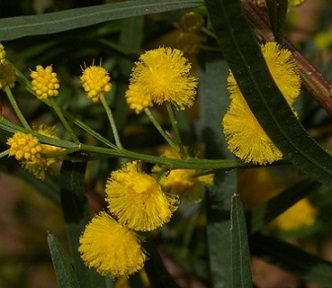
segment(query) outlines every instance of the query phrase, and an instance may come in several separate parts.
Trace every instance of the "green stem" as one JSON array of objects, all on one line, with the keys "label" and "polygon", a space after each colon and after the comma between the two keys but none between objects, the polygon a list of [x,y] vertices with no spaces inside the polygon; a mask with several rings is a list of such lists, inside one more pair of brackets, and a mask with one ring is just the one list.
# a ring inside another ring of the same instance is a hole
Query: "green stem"
[{"label": "green stem", "polygon": [[65,149],[51,153],[45,154],[45,157],[48,158],[55,158],[65,156],[71,153],[80,151],[81,149],[81,145],[77,145],[77,146]]},{"label": "green stem", "polygon": [[166,106],[167,110],[171,123],[172,127],[175,137],[176,141],[180,148],[180,154],[182,158],[186,158],[188,156],[185,150],[181,139],[180,132],[178,127],[178,123],[174,112],[172,107],[170,103],[166,103]]},{"label": "green stem", "polygon": [[100,95],[100,99],[107,115],[109,122],[110,123],[114,138],[116,146],[119,148],[122,148],[122,144],[121,144],[118,132],[114,119],[112,112],[104,96],[105,95]]},{"label": "green stem", "polygon": [[6,150],[0,153],[0,159],[8,155],[9,153],[9,149]]},{"label": "green stem", "polygon": [[17,103],[11,91],[11,90],[7,85],[4,90],[10,102],[12,107],[16,114],[16,115],[23,126],[26,129],[30,131],[32,130],[30,126],[25,118],[17,104]]},{"label": "green stem", "polygon": [[176,151],[178,152],[180,151],[179,147],[175,144],[165,132],[164,130],[159,123],[155,118],[151,112],[149,108],[145,108],[144,111],[150,120],[158,131],[172,148]]},{"label": "green stem", "polygon": [[89,153],[93,153],[100,154],[105,156],[114,157],[122,157],[135,160],[140,160],[149,163],[159,164],[164,165],[172,169],[230,169],[237,168],[252,167],[252,164],[248,164],[238,160],[221,160],[199,159],[195,158],[179,159],[173,159],[139,153],[123,149],[111,149],[102,147],[86,145],[87,144],[81,144],[81,151]]},{"label": "green stem", "polygon": [[72,129],[64,116],[62,111],[56,102],[51,96],[49,100],[51,106],[59,118],[62,123],[64,127],[71,137],[76,144],[78,144],[80,143],[76,135]]}]

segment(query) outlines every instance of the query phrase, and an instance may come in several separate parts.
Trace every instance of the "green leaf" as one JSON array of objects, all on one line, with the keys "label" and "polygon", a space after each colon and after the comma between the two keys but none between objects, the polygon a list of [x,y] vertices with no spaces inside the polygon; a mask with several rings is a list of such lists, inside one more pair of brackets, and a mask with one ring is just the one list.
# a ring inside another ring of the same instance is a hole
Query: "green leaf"
[{"label": "green leaf", "polygon": [[81,287],[89,287],[94,288],[105,281],[93,270],[88,269],[83,262],[78,251],[79,243],[79,239],[82,232],[90,217],[89,213],[87,210],[86,200],[84,192],[84,178],[86,166],[86,162],[78,162],[64,161],[61,168],[60,173],[61,197],[61,204],[65,220],[65,224],[75,271],[79,280]]},{"label": "green leaf", "polygon": [[307,253],[292,245],[273,238],[258,234],[250,238],[250,245],[253,254],[272,264],[292,273],[304,280],[312,282],[325,287],[332,287],[332,263],[321,259],[318,257]]},{"label": "green leaf", "polygon": [[268,9],[270,21],[270,24],[275,38],[277,42],[281,42],[284,25],[286,18],[288,6],[288,0],[266,0],[266,2]]},{"label": "green leaf", "polygon": [[251,271],[250,266],[250,258],[248,240],[246,225],[242,203],[238,194],[237,194],[232,197],[231,218],[231,255],[232,259],[231,263],[232,271],[232,288],[243,288],[252,287]]},{"label": "green leaf", "polygon": [[180,9],[196,7],[203,4],[203,0],[162,0],[158,1],[152,0],[135,0],[87,7],[72,9],[59,12],[48,13],[39,15],[13,17],[0,19],[0,41],[11,40],[26,36],[48,34],[75,29],[81,27],[85,27],[108,21],[136,16],[169,11]]},{"label": "green leaf", "polygon": [[250,108],[253,112],[263,128],[272,140],[284,154],[286,158],[290,159],[295,166],[320,182],[327,184],[332,184],[332,156],[322,149],[307,133],[299,122],[279,90],[273,81],[260,50],[260,48],[245,18],[242,10],[241,1],[237,0],[232,1],[222,0],[206,1],[207,8],[210,16],[211,22],[216,34],[219,45]]},{"label": "green leaf", "polygon": [[271,221],[277,217],[297,202],[315,191],[321,187],[321,184],[315,181],[305,180],[295,184],[281,193],[267,201],[253,208],[253,209],[247,216],[250,228],[250,233],[254,233],[265,227]]},{"label": "green leaf", "polygon": [[[231,202],[232,195],[236,192],[236,173],[234,172],[227,174],[223,171],[218,171],[215,175],[215,182],[213,186],[208,189],[206,196],[206,204],[207,226],[206,230],[210,271],[211,287],[218,288],[231,287],[231,281],[232,269],[230,264],[231,260],[231,241],[230,230],[231,224],[230,220]],[[225,157],[232,157],[227,150],[224,138],[221,130],[220,121],[225,111],[228,104],[228,99],[220,97],[220,95],[227,95],[226,90],[226,79],[228,72],[228,67],[225,62],[221,58],[221,54],[217,53],[205,53],[205,65],[199,72],[200,83],[199,90],[200,115],[199,130],[200,136],[208,148],[206,152],[206,157],[215,159]]]},{"label": "green leaf", "polygon": [[71,264],[68,258],[65,254],[61,245],[56,237],[52,234],[48,234],[47,239],[54,268],[58,284],[60,288],[79,288],[80,286],[78,280]]}]

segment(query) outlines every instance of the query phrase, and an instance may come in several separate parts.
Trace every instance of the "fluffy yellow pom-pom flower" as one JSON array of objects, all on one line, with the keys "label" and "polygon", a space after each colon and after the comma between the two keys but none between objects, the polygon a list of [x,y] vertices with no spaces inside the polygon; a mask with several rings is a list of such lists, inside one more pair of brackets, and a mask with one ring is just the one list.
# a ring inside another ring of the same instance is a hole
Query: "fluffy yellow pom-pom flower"
[{"label": "fluffy yellow pom-pom flower", "polygon": [[41,65],[37,65],[36,67],[36,71],[31,71],[30,76],[32,79],[32,88],[35,93],[36,97],[41,100],[56,96],[58,95],[59,91],[58,91],[60,87],[57,75],[53,70],[52,66],[50,65],[45,68],[44,69]]},{"label": "fluffy yellow pom-pom flower", "polygon": [[[244,161],[264,165],[273,162],[282,158],[282,153],[274,144],[262,128],[247,104],[231,72],[227,80],[231,99],[231,103],[223,119],[222,123],[229,149],[238,157]],[[276,84],[287,101],[289,105],[293,104],[300,92],[301,81],[300,80],[298,69],[291,59],[291,52],[285,49],[281,49],[275,42],[269,42],[261,46],[262,53],[272,76]]]},{"label": "fluffy yellow pom-pom flower", "polygon": [[101,275],[110,275],[114,277],[127,276],[134,273],[143,267],[146,257],[135,234],[118,223],[105,212],[101,212],[99,215],[95,216],[92,220],[86,227],[80,238],[79,252],[86,265],[91,268],[95,268]]},{"label": "fluffy yellow pom-pom flower", "polygon": [[111,91],[112,86],[111,85],[110,81],[110,77],[106,69],[100,66],[92,66],[85,68],[80,79],[83,87],[85,91],[93,102],[97,102],[99,100],[99,96],[102,95],[107,92]]},{"label": "fluffy yellow pom-pom flower", "polygon": [[242,95],[238,95],[233,98],[226,114],[224,115],[222,123],[229,150],[233,152],[238,157],[244,161],[264,165],[268,163],[271,163],[282,158],[282,153],[275,145],[260,125],[250,109]]},{"label": "fluffy yellow pom-pom flower", "polygon": [[3,89],[8,86],[10,88],[14,87],[16,79],[16,73],[14,68],[13,65],[7,62],[4,62],[4,63],[0,65],[0,89]]},{"label": "fluffy yellow pom-pom flower", "polygon": [[6,60],[6,53],[3,45],[0,43],[0,64],[4,64]]},{"label": "fluffy yellow pom-pom flower", "polygon": [[159,105],[165,102],[169,102],[173,104],[179,109],[183,109],[192,105],[194,101],[197,84],[197,79],[189,73],[191,66],[180,50],[168,48],[158,48],[144,53],[139,59],[132,71],[130,83],[126,96],[129,107],[139,113],[145,108],[154,103]]},{"label": "fluffy yellow pom-pom flower", "polygon": [[[261,46],[262,53],[272,77],[276,84],[287,101],[289,105],[292,105],[299,95],[300,94],[301,80],[299,74],[299,70],[293,61],[291,57],[292,55],[290,51],[286,49],[282,49],[276,42],[268,42]],[[231,94],[231,98],[235,95],[241,94],[242,95],[240,90],[232,73],[230,73],[227,79],[228,85],[228,89]]]},{"label": "fluffy yellow pom-pom flower", "polygon": [[117,216],[119,222],[124,225],[134,230],[143,231],[150,231],[159,227],[170,220],[172,213],[176,207],[177,201],[176,196],[164,194],[159,184],[152,176],[138,171],[137,162],[132,162],[127,164],[121,169],[113,172],[107,182],[106,187],[107,200],[109,209],[113,214]]},{"label": "fluffy yellow pom-pom flower", "polygon": [[314,206],[310,202],[306,197],[292,206],[283,213],[272,222],[271,221],[271,226],[280,230],[287,231],[292,231],[312,226],[315,223],[316,217],[318,213]]}]

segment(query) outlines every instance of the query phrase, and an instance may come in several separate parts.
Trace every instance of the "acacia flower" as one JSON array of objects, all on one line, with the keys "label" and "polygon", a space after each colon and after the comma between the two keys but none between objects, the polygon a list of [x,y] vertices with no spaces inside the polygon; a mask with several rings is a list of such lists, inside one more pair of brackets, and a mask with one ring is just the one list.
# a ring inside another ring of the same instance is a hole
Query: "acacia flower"
[{"label": "acacia flower", "polygon": [[163,47],[148,51],[141,55],[138,61],[132,71],[129,88],[126,93],[126,99],[129,107],[139,113],[145,108],[152,105],[152,103],[160,105],[165,102],[170,102],[178,108],[182,110],[186,107],[190,107],[194,101],[197,84],[197,79],[189,73],[191,65],[180,50]]},{"label": "acacia flower", "polygon": [[[292,54],[289,50],[281,48],[276,42],[268,42],[260,46],[262,53],[272,77],[276,84],[279,89],[287,101],[289,105],[292,105],[299,95],[301,86],[301,80],[299,74],[299,70],[295,63],[292,60]],[[232,73],[230,73],[227,79],[228,89],[231,94],[231,98],[235,95],[242,94]]]},{"label": "acacia flower", "polygon": [[36,71],[31,71],[30,76],[32,79],[32,88],[35,93],[36,97],[41,100],[47,99],[47,98],[56,96],[60,93],[58,91],[60,87],[57,75],[53,70],[52,66],[50,65],[45,67],[44,69],[41,65],[37,65],[36,67]]},{"label": "acacia flower", "polygon": [[3,89],[8,86],[10,88],[14,87],[16,80],[16,74],[15,69],[12,64],[8,62],[3,62],[5,63],[0,64],[0,89]]},{"label": "acacia flower", "polygon": [[239,96],[233,98],[227,111],[223,118],[222,124],[229,150],[233,152],[238,157],[244,161],[264,165],[281,159],[283,155],[282,153],[275,145],[260,125],[244,99],[240,94]]},{"label": "acacia flower", "polygon": [[3,45],[0,43],[0,64],[4,64],[6,60],[6,53]]},{"label": "acacia flower", "polygon": [[[231,72],[227,79],[228,85],[228,89],[230,93],[231,101],[229,108],[223,118],[222,123],[224,132],[229,149],[238,157],[244,161],[264,165],[281,159],[283,155],[279,149],[274,144],[266,133],[262,128],[247,104]],[[275,42],[269,42],[261,47],[263,55],[272,76],[276,84],[287,101],[289,105],[293,104],[300,92],[301,83],[298,70],[294,63],[291,60],[291,52],[285,49],[281,49]]]},{"label": "acacia flower", "polygon": [[94,217],[90,223],[86,227],[80,238],[80,242],[79,251],[83,260],[88,267],[96,269],[101,275],[110,275],[114,277],[127,276],[134,273],[143,267],[146,257],[134,232],[132,232],[119,224],[105,212],[102,212]]},{"label": "acacia flower", "polygon": [[[202,195],[206,187],[212,185],[214,176],[212,174],[200,176],[197,176],[197,170],[193,169],[173,169],[161,177],[159,181],[162,187],[167,191],[173,194],[177,194],[183,196],[185,196],[193,200],[201,200],[203,195]],[[181,159],[180,154],[169,147],[166,147],[162,149],[161,157],[164,157],[172,159]],[[155,165],[152,172],[159,173],[161,169],[160,169],[159,165]]]},{"label": "acacia flower", "polygon": [[151,176],[143,172],[139,172],[139,168],[136,161],[126,164],[122,169],[112,172],[110,177],[107,182],[106,187],[107,200],[109,210],[115,215],[120,223],[134,230],[143,231],[150,231],[159,227],[170,220],[172,213],[176,209],[177,200],[176,196],[164,194],[158,182]]},{"label": "acacia flower", "polygon": [[112,86],[110,82],[110,77],[106,69],[100,66],[89,66],[91,67],[86,67],[83,71],[82,75],[80,78],[82,85],[89,98],[94,102],[98,101],[100,96],[110,91],[111,91]]},{"label": "acacia flower", "polygon": [[[246,209],[250,210],[257,205],[261,204],[278,195],[283,188],[273,175],[268,168],[263,168],[259,167],[259,168],[242,169],[239,174],[238,191]],[[292,231],[310,227],[315,223],[318,212],[308,199],[302,199],[292,206],[270,223],[269,228],[276,229],[283,231]]]},{"label": "acacia flower", "polygon": [[272,227],[279,230],[288,231],[292,231],[301,229],[312,226],[315,223],[318,212],[316,209],[307,198],[304,198],[299,201],[288,209],[274,220],[271,224]]},{"label": "acacia flower", "polygon": [[[56,162],[56,158],[46,157],[47,154],[56,152],[62,149],[60,148],[45,144],[41,144],[36,137],[31,134],[29,134],[18,131],[14,133],[12,137],[7,140],[7,144],[10,146],[9,151],[9,156],[13,156],[20,162],[22,166],[30,172],[37,178],[41,180],[45,179],[45,173],[50,166]],[[57,137],[51,132],[50,128],[44,128],[47,126],[40,126],[36,129],[38,133],[54,138]]]}]

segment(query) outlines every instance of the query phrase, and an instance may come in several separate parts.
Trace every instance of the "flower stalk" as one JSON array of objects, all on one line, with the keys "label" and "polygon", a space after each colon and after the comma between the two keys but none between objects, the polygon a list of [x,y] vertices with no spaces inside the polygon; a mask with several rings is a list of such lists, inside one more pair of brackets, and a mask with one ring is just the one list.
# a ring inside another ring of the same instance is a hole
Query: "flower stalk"
[{"label": "flower stalk", "polygon": [[119,134],[117,129],[116,124],[114,120],[113,114],[103,94],[101,94],[100,96],[99,94],[100,100],[106,113],[112,130],[115,142],[117,147],[121,149],[123,148],[120,139]]},{"label": "flower stalk", "polygon": [[22,113],[12,93],[10,88],[7,85],[4,90],[10,102],[12,107],[15,112],[16,115],[23,126],[25,128],[30,131],[32,130],[30,126]]}]

